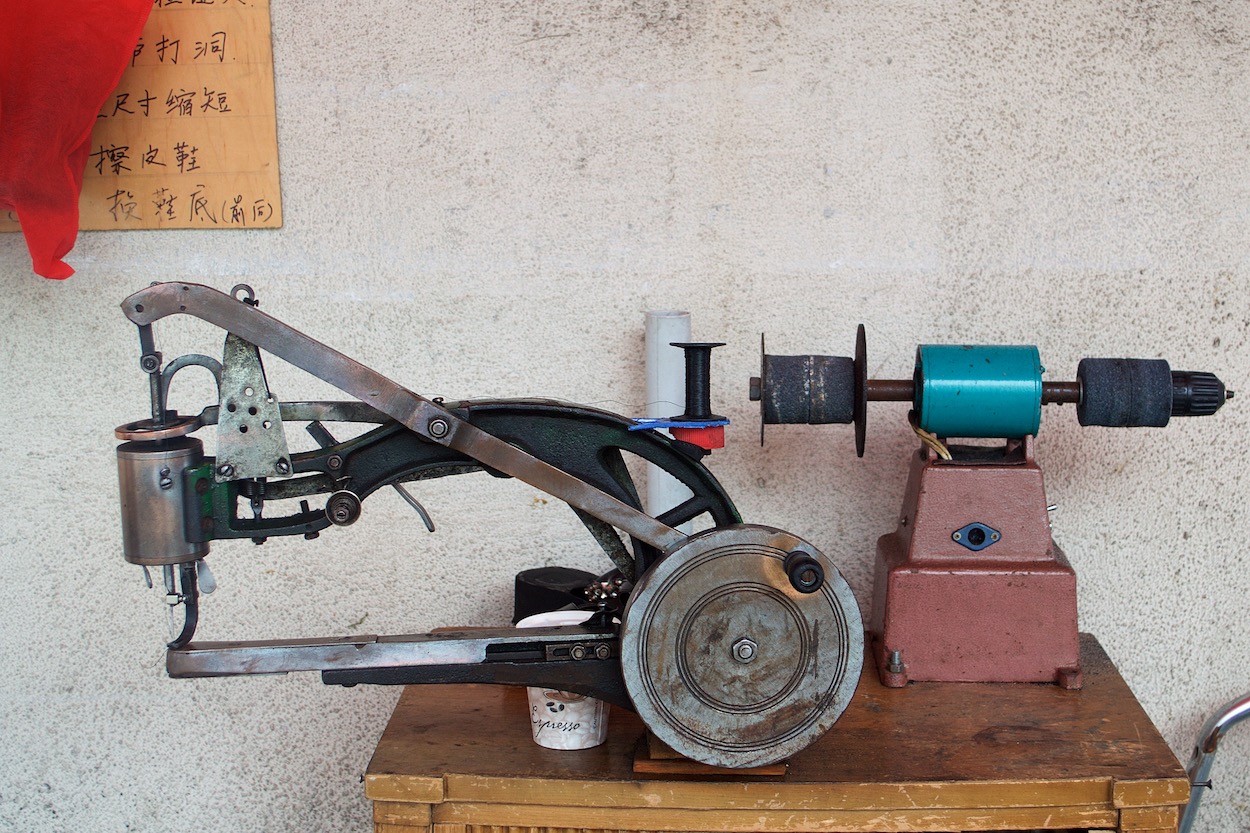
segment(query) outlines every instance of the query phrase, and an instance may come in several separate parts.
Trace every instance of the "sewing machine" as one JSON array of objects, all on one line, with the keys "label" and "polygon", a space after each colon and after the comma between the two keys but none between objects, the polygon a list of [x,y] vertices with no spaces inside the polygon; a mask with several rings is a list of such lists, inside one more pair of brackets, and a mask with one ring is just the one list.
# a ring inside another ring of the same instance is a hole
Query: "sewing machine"
[{"label": "sewing machine", "polygon": [[[810,542],[780,529],[746,523],[703,461],[725,421],[710,411],[707,381],[711,344],[687,345],[687,411],[667,421],[632,420],[603,410],[544,400],[439,401],[427,399],[260,311],[254,292],[241,284],[228,295],[194,283],[155,283],[124,300],[121,310],[138,327],[141,369],[148,377],[151,415],[117,428],[124,557],[145,569],[159,568],[171,611],[181,611],[181,632],[168,644],[167,669],[173,678],[318,671],[329,685],[484,682],[549,687],[589,695],[635,710],[658,739],[689,759],[740,769],[777,762],[807,746],[832,726],[852,698],[863,662],[864,630],[856,600],[834,564]],[[882,538],[871,625],[873,656],[888,686],[924,679],[1052,680],[1078,686],[1074,577],[1049,534],[1041,475],[1031,451],[1043,402],[1072,402],[1086,424],[1156,425],[1177,414],[1213,413],[1230,394],[1211,374],[1173,374],[1163,362],[1086,360],[1074,383],[1043,383],[1036,348],[921,347],[913,381],[868,380],[862,327],[854,358],[763,356],[763,372],[752,384],[766,424],[854,422],[861,455],[869,400],[912,400],[921,441],[898,531]],[[592,616],[584,626],[227,642],[193,642],[211,541],[304,535],[353,524],[370,494],[392,486],[425,517],[405,483],[475,472],[519,479],[568,504],[612,564],[584,592]],[[193,353],[166,362],[156,347],[153,323],[177,314],[193,315],[226,331],[222,360]],[[349,402],[277,401],[267,386],[261,350],[302,369],[353,397]],[[623,454],[649,461],[687,487],[691,497],[653,516],[643,506]],[[211,373],[218,399],[195,415],[166,408],[171,380],[189,366]],[[943,442],[948,437],[1008,437],[1002,449],[966,449]],[[321,448],[292,454],[285,431],[302,423]],[[360,433],[336,439],[325,422],[355,424]],[[196,432],[216,431],[216,455],[210,458]],[[689,536],[677,528],[698,518],[712,527]],[[1054,614],[1039,627],[1039,610]]]},{"label": "sewing machine", "polygon": [[[637,711],[656,736],[686,757],[720,766],[747,767],[779,761],[809,744],[832,726],[851,698],[862,666],[863,628],[855,598],[832,562],[807,541],[779,529],[743,523],[729,497],[702,461],[724,420],[710,412],[705,381],[711,344],[689,345],[686,413],[662,422],[637,422],[602,410],[550,401],[474,401],[451,403],[424,398],[260,311],[252,289],[240,285],[229,295],[192,283],[161,283],[126,298],[122,311],[139,329],[141,369],[148,377],[152,414],[116,430],[125,559],[146,569],[160,568],[170,610],[181,610],[181,633],[168,645],[167,670],[175,678],[319,670],[325,683],[345,685],[473,682],[550,687],[594,696]],[[317,534],[356,521],[369,495],[394,486],[419,510],[405,483],[481,471],[525,481],[570,505],[612,565],[586,592],[594,614],[585,626],[234,642],[193,642],[211,541]],[[155,343],[153,322],[178,313],[203,319],[227,331],[222,361],[197,353],[165,362]],[[269,393],[260,350],[297,366],[356,398],[340,402],[279,402]],[[691,491],[688,500],[655,516],[645,512],[622,453],[656,464]],[[220,396],[198,414],[182,415],[165,407],[171,380],[189,366],[211,372]],[[291,454],[285,430],[303,422],[321,449]],[[349,439],[332,437],[323,423],[353,423],[365,429]],[[675,528],[698,517],[711,520],[711,528],[690,536]],[[207,457],[196,431],[216,430],[216,457]],[[272,516],[280,501],[300,506],[291,514]],[[670,439],[661,426],[687,439]]]},{"label": "sewing machine", "polygon": [[[1082,681],[1078,650],[1076,576],[1063,552],[1052,539],[1042,472],[1033,455],[1043,404],[1074,404],[1081,426],[1164,427],[1173,416],[1213,415],[1233,394],[1211,373],[1172,371],[1166,361],[1141,359],[1082,359],[1074,382],[1043,382],[1039,352],[1035,346],[920,345],[912,380],[868,380],[864,327],[859,326],[854,357],[767,355],[761,342],[761,375],[751,380],[751,398],[761,402],[761,443],[765,424],[854,423],[857,454],[864,455],[868,401],[912,402],[909,420],[922,445],[913,457],[897,528],[878,540],[870,623],[871,653],[883,685],[900,688],[910,681],[1047,682],[1078,689]],[[948,438],[1000,439],[1001,445],[953,445]]]}]

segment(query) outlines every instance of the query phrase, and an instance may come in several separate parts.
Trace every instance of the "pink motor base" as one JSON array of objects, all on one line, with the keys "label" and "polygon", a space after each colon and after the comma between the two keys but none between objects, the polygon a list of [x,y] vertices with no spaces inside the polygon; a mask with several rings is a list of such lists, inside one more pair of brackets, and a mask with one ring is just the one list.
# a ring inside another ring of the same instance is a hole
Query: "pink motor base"
[{"label": "pink motor base", "polygon": [[[1051,538],[1042,474],[1033,457],[1031,436],[1000,449],[957,450],[955,460],[943,461],[923,447],[913,459],[899,527],[878,540],[873,604],[870,625],[873,655],[883,685],[899,688],[911,681],[1045,682],[1076,689],[1081,685],[1077,631],[1076,578],[1066,558]],[[952,535],[975,521],[1001,535],[993,544],[975,552],[959,544]]]}]

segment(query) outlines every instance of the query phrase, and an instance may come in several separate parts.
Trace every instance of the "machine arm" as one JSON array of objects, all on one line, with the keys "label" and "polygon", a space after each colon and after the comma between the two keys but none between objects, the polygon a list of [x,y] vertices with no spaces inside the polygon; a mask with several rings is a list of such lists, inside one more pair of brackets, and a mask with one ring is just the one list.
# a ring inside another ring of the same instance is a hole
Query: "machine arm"
[{"label": "machine arm", "polygon": [[460,452],[496,470],[534,486],[660,550],[680,545],[688,536],[546,462],[483,431],[447,409],[403,387],[379,373],[300,332],[243,301],[202,285],[190,283],[157,283],[131,295],[122,304],[123,313],[141,329],[169,315],[186,314],[205,320],[288,362],[307,371],[386,414],[425,439]]}]

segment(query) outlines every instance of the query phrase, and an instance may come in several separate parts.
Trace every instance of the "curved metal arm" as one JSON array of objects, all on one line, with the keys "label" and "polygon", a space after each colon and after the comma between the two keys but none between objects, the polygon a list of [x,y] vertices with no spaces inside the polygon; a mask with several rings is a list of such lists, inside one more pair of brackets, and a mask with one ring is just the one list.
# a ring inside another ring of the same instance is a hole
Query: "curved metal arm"
[{"label": "curved metal arm", "polygon": [[1250,716],[1250,693],[1229,702],[1209,718],[1201,729],[1187,769],[1191,786],[1191,799],[1182,816],[1179,827],[1179,833],[1189,833],[1194,823],[1203,791],[1211,788],[1210,774],[1219,743],[1230,729]]},{"label": "curved metal arm", "polygon": [[393,418],[422,437],[472,457],[490,467],[529,484],[592,515],[663,551],[687,541],[687,536],[581,480],[477,428],[446,409],[242,301],[202,285],[180,282],[155,284],[129,296],[121,305],[125,316],[141,328],[169,315],[186,314],[205,320],[314,375]]}]

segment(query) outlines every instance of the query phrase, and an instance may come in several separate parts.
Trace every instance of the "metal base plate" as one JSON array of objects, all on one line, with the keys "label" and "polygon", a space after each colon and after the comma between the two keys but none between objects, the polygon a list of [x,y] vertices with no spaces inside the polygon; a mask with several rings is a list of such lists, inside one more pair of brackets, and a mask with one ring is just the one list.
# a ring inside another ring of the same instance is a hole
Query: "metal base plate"
[{"label": "metal base plate", "polygon": [[[836,569],[816,548],[789,533],[762,526],[731,526],[700,533],[670,552],[636,585],[624,614],[621,637],[621,658],[626,687],[639,714],[656,736],[683,755],[711,765],[739,768],[770,764],[801,750],[829,729],[849,702],[859,678],[863,655],[863,631],[859,609],[849,588]],[[783,565],[787,554],[799,550],[821,562],[827,579],[818,591],[804,595],[792,587]]]}]

